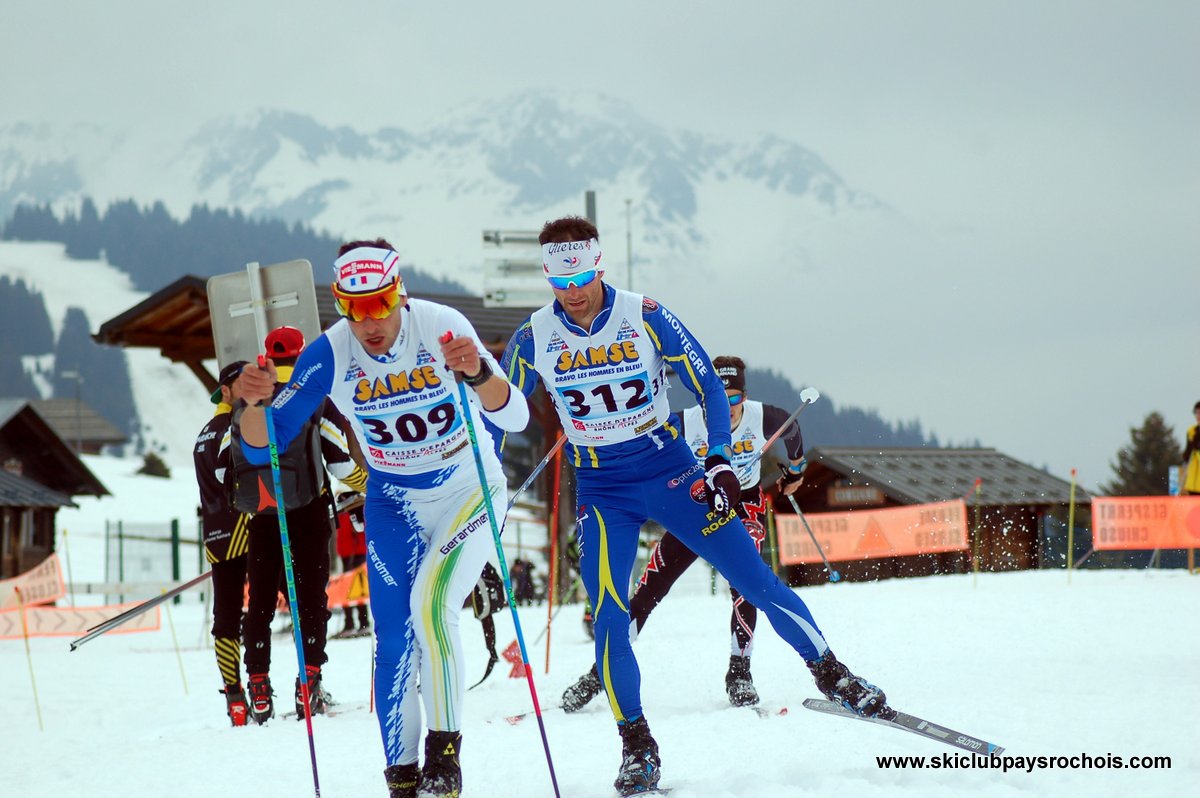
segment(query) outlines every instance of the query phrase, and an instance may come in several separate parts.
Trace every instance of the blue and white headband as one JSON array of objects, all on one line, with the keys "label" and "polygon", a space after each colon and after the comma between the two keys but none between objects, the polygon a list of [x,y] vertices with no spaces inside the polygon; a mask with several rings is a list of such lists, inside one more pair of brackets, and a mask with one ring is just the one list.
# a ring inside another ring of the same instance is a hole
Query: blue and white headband
[{"label": "blue and white headband", "polygon": [[542,245],[542,257],[545,276],[568,276],[592,269],[599,269],[602,255],[598,240],[594,238],[584,241],[548,243]]}]

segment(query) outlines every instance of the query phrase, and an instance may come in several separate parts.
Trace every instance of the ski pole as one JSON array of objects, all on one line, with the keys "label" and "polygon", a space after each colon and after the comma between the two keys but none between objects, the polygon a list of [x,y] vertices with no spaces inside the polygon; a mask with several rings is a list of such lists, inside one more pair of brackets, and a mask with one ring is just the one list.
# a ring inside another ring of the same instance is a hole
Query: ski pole
[{"label": "ski pole", "polygon": [[212,573],[210,570],[193,579],[159,595],[145,601],[89,629],[85,635],[72,641],[69,649],[74,652],[78,647],[110,630],[127,622],[151,609],[200,584],[211,577]]},{"label": "ski pole", "polygon": [[180,671],[185,697],[189,693],[186,673],[182,659],[181,652],[173,620],[173,616],[171,610],[171,605],[168,601],[166,604],[166,612],[171,633],[173,645]]},{"label": "ski pole", "polygon": [[820,395],[816,388],[808,387],[800,392],[802,403],[780,426],[764,443],[761,448],[741,470],[738,475],[740,481],[748,476],[754,464],[758,462],[806,407],[819,399]]},{"label": "ski pole", "polygon": [[[522,660],[545,753],[555,796],[559,798],[560,794],[543,719],[533,679],[533,671],[528,657],[506,560],[502,546],[500,528],[496,520],[491,499],[491,494],[471,412],[471,407],[466,386],[456,375],[458,394],[478,474],[483,499],[493,537],[509,607],[513,619]],[[448,331],[439,340],[447,344],[453,337],[452,332]]]},{"label": "ski pole", "polygon": [[[831,566],[819,542],[818,542],[798,504],[792,494],[786,494],[789,501],[795,512],[800,519],[804,527],[822,559],[829,576],[830,582],[836,582],[840,581],[841,577],[840,573]],[[780,465],[781,470],[786,474],[786,470]]]},{"label": "ski pole", "polygon": [[566,442],[566,436],[561,434],[556,442],[534,469],[527,479],[518,487],[509,500],[507,510],[511,511],[520,495],[530,486],[553,457]]},{"label": "ski pole", "polygon": [[[281,479],[278,448],[272,409],[270,403],[264,403],[264,412],[268,438],[268,444],[278,523],[280,534],[289,606],[293,628],[293,635],[298,661],[300,690],[303,703],[315,794],[316,798],[320,798],[320,789],[313,731],[308,681],[304,653],[289,534],[287,526],[286,509]],[[259,368],[266,368],[266,357],[259,355]]]}]

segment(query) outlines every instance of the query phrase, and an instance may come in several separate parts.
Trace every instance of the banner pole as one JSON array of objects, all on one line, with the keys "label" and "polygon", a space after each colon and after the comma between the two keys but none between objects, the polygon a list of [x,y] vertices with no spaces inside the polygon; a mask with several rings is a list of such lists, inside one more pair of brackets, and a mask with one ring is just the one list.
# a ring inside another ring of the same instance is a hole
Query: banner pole
[{"label": "banner pole", "polygon": [[18,602],[27,661],[35,707],[40,732],[44,732],[44,726],[32,660],[24,600],[19,587],[14,586]]},{"label": "banner pole", "polygon": [[176,654],[179,667],[185,696],[189,695],[188,683],[174,624],[171,606],[171,602],[165,599],[165,595],[167,591],[163,589],[164,602],[168,619],[168,623],[171,633],[174,649]]},{"label": "banner pole", "polygon": [[68,593],[71,609],[75,609],[74,588],[73,590],[74,583],[71,566],[71,560],[69,550],[68,531],[65,527],[63,530],[63,546],[67,569],[67,579],[71,589]]},{"label": "banner pole", "polygon": [[1071,482],[1069,498],[1069,511],[1068,530],[1067,553],[1067,584],[1071,585],[1071,574],[1073,567],[1073,548],[1074,532],[1076,481],[1076,468],[1071,468]]}]

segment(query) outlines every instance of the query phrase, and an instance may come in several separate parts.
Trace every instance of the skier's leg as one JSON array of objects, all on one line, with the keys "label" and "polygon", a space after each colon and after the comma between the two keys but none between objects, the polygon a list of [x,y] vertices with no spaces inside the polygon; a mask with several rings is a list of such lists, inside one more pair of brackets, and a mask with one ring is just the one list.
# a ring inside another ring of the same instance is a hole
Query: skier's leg
[{"label": "skier's leg", "polygon": [[[468,479],[456,479],[451,483],[423,493],[413,505],[416,515],[430,531],[429,550],[416,575],[411,600],[415,636],[422,650],[421,689],[428,728],[432,731],[458,731],[461,727],[466,674],[458,621],[465,601],[474,587],[494,545],[483,495],[473,470],[460,469]],[[506,484],[497,463],[495,469],[489,469],[488,478],[493,508],[505,508],[507,500]]]},{"label": "skier's leg", "polygon": [[327,661],[326,650],[327,627],[330,616],[327,588],[330,568],[328,544],[332,531],[329,521],[326,499],[320,498],[287,513],[292,545],[294,578],[298,600],[304,655],[306,666],[320,667]]},{"label": "skier's leg", "polygon": [[375,699],[387,766],[412,765],[418,761],[421,727],[421,712],[417,683],[420,667],[420,652],[415,640],[410,610],[413,579],[427,548],[419,528],[414,523],[406,490],[389,484],[386,495],[383,488],[369,490],[364,509],[367,522],[367,576],[376,637]]},{"label": "skier's leg", "polygon": [[270,664],[271,632],[270,626],[276,611],[280,573],[282,566],[282,551],[277,518],[273,515],[259,514],[249,521],[249,536],[247,570],[249,589],[247,611],[243,623],[245,650],[244,660],[248,674],[268,674]]},{"label": "skier's leg", "polygon": [[797,594],[781,582],[762,560],[742,522],[733,514],[726,518],[710,517],[705,505],[697,503],[684,488],[664,488],[659,493],[659,501],[651,510],[656,519],[671,519],[671,530],[701,557],[709,561],[752,604],[765,613],[775,631],[804,658],[819,688],[828,697],[861,714],[872,715],[886,708],[886,697],[881,690],[852,673],[834,657],[809,610]]}]

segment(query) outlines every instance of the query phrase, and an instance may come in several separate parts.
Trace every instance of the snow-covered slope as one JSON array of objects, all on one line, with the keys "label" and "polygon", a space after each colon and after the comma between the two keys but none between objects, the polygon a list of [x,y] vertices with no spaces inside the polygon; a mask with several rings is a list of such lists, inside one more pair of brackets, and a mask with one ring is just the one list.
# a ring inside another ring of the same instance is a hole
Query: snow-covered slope
[{"label": "snow-covered slope", "polygon": [[[55,334],[59,333],[67,307],[76,306],[85,310],[93,333],[106,321],[131,308],[148,295],[132,288],[127,275],[104,261],[69,259],[61,244],[0,242],[0,273],[22,281],[43,295]],[[173,467],[191,469],[191,449],[198,432],[214,410],[199,381],[186,366],[168,361],[156,349],[126,348],[125,353],[128,361],[133,394],[145,441]],[[38,364],[45,371],[49,371],[51,357]],[[218,373],[214,361],[207,364],[213,374]]]}]

